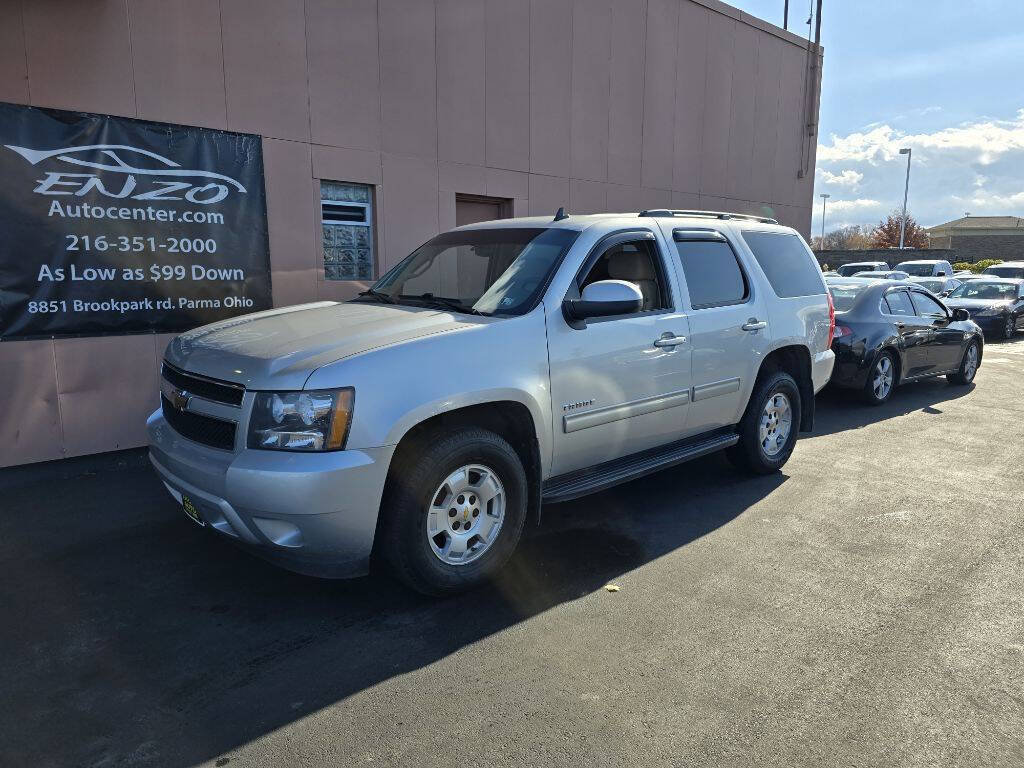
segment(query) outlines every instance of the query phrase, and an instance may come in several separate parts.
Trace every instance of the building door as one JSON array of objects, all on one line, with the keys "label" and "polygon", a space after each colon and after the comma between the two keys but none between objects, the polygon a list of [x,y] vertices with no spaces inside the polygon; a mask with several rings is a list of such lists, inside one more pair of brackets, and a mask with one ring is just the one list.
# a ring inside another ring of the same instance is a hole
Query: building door
[{"label": "building door", "polygon": [[496,198],[490,198],[482,196],[456,194],[456,227],[474,223],[511,217],[512,212],[511,200]]}]

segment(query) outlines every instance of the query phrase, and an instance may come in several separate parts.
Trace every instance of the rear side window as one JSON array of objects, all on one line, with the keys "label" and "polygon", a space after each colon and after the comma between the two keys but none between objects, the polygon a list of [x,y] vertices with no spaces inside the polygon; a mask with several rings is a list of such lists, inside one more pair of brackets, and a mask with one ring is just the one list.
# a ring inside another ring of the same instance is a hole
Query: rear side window
[{"label": "rear side window", "polygon": [[800,238],[791,234],[749,231],[741,234],[747,243],[777,296],[784,298],[818,295],[825,293],[825,289],[819,269]]},{"label": "rear side window", "polygon": [[676,243],[693,309],[698,309],[743,303],[748,297],[748,286],[733,250],[727,242],[718,240],[689,240]]},{"label": "rear side window", "polygon": [[881,310],[885,311],[886,307],[888,308],[888,314],[904,316],[915,316],[915,310],[911,302],[909,297],[905,291],[895,291],[886,295],[883,299]]}]

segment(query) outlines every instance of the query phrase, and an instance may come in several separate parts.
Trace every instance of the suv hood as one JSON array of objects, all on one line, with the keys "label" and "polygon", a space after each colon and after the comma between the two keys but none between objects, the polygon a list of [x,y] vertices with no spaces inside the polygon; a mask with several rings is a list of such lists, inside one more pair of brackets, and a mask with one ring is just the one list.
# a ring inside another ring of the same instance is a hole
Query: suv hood
[{"label": "suv hood", "polygon": [[479,316],[462,316],[432,308],[385,305],[367,302],[347,303],[321,302],[278,309],[243,316],[200,327],[177,336],[167,347],[164,359],[181,369],[212,378],[240,383],[250,389],[300,390],[314,370],[329,363],[376,348],[435,334],[473,327],[490,320]]}]

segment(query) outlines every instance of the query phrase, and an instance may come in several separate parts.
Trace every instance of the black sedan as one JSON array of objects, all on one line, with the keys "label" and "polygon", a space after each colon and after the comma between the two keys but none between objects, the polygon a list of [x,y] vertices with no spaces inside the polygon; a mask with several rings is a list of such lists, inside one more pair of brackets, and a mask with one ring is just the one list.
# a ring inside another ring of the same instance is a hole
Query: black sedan
[{"label": "black sedan", "polygon": [[913,284],[848,278],[830,278],[827,282],[835,304],[836,324],[832,346],[836,359],[830,383],[836,386],[860,390],[867,402],[877,405],[885,403],[899,384],[945,374],[953,384],[970,384],[981,364],[984,342],[981,330],[963,309],[948,309],[933,295]]},{"label": "black sedan", "polygon": [[955,289],[944,302],[948,307],[965,309],[970,313],[972,320],[980,326],[986,334],[994,334],[1001,338],[1008,339],[1024,326],[1024,279],[992,278],[985,278],[968,282]]}]

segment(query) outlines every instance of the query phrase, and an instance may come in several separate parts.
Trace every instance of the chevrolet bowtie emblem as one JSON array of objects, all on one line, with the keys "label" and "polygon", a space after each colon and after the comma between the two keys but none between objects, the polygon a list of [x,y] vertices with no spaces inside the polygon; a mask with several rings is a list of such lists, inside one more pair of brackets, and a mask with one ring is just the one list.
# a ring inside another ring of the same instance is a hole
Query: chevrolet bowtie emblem
[{"label": "chevrolet bowtie emblem", "polygon": [[161,390],[164,396],[173,407],[184,412],[192,396],[186,391],[178,388],[166,380],[162,380],[161,385]]}]

